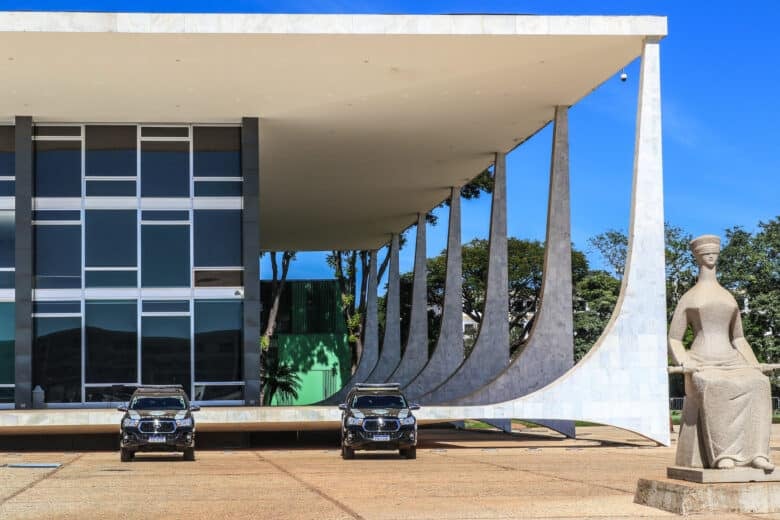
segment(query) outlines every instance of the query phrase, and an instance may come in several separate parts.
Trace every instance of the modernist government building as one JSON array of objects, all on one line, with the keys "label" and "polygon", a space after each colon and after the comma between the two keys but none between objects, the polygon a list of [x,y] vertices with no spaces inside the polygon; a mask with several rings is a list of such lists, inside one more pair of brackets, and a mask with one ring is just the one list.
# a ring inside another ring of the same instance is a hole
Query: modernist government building
[{"label": "modernist government building", "polygon": [[[317,15],[0,12],[0,325],[0,417],[0,434],[27,422],[41,427],[80,423],[115,429],[115,416],[94,411],[119,400],[118,386],[144,384],[181,384],[204,408],[198,427],[231,424],[249,429],[266,425],[337,424],[339,392],[320,407],[260,407],[260,289],[258,259],[263,250],[370,250],[364,354],[349,382],[399,382],[411,398],[421,401],[420,422],[474,418],[539,420],[569,433],[578,419],[616,425],[668,444],[661,139],[660,42],[666,34],[665,17],[462,15]],[[568,109],[639,57],[641,72],[628,83],[639,89],[633,177],[632,213],[629,227],[630,252],[618,308],[599,342],[576,367],[572,362],[569,169]],[[550,176],[550,194],[542,306],[528,347],[514,360],[508,354],[506,231],[507,201],[505,156],[550,123],[554,128],[550,169],[520,174]],[[483,324],[471,355],[463,359],[460,290],[460,187],[490,166],[496,181],[490,225],[490,262]],[[434,353],[428,356],[425,293],[425,213],[451,197],[443,328]],[[417,221],[417,231],[411,325],[405,345],[399,344],[398,235]],[[377,250],[389,245],[387,325],[379,338],[377,319]]]}]

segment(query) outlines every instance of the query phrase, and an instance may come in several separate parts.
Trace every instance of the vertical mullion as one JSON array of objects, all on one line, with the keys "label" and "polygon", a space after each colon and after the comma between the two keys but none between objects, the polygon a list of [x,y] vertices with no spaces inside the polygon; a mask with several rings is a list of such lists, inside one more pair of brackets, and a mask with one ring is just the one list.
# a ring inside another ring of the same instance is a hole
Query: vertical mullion
[{"label": "vertical mullion", "polygon": [[85,207],[86,188],[85,171],[85,125],[80,125],[81,139],[81,205],[80,210],[81,230],[81,267],[80,271],[81,281],[81,294],[80,298],[81,310],[81,402],[84,403],[86,398],[85,383],[85,376],[86,362],[85,358],[86,346],[85,321],[85,267],[86,263],[85,254],[85,226],[86,222]]},{"label": "vertical mullion", "polygon": [[142,227],[141,222],[142,216],[141,193],[141,138],[141,129],[140,125],[136,125],[137,137],[136,148],[137,160],[136,183],[137,239],[137,296],[136,300],[137,306],[137,385],[142,384],[142,303],[141,294],[142,284],[141,245]]},{"label": "vertical mullion", "polygon": [[191,376],[190,383],[190,399],[194,397],[194,388],[195,376],[194,369],[195,365],[194,360],[195,353],[194,346],[194,242],[194,141],[193,137],[194,127],[190,124],[188,128],[189,142],[189,182],[190,188],[189,231],[190,241],[189,261],[190,295],[189,300],[190,312],[189,316],[190,324],[190,372]]}]

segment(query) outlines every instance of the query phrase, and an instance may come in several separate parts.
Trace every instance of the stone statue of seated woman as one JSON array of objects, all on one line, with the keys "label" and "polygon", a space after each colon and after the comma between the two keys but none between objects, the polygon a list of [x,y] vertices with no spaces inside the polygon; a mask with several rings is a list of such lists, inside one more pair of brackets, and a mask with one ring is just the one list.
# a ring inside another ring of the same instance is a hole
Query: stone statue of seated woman
[{"label": "stone statue of seated woman", "polygon": [[[734,297],[718,283],[716,276],[716,266],[720,248],[720,239],[713,235],[704,235],[692,240],[691,247],[700,269],[698,281],[694,287],[684,294],[675,310],[669,332],[669,350],[674,362],[682,366],[685,377],[685,399],[675,464],[687,467],[729,469],[738,466],[749,466],[769,471],[774,469],[769,453],[772,412],[769,380],[763,373],[765,366],[760,364],[744,336],[739,309]],[[685,349],[682,340],[689,324],[693,328],[694,340],[689,350]]]}]

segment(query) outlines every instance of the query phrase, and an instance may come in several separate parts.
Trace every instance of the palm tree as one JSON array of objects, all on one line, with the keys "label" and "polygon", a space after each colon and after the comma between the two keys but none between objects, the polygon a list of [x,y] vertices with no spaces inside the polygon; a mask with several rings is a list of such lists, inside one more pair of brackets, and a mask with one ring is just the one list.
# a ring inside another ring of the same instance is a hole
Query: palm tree
[{"label": "palm tree", "polygon": [[277,349],[269,349],[262,358],[262,365],[261,384],[264,391],[263,404],[267,406],[271,404],[273,397],[278,393],[282,399],[298,399],[298,390],[301,384],[300,378],[292,366],[279,362]]}]

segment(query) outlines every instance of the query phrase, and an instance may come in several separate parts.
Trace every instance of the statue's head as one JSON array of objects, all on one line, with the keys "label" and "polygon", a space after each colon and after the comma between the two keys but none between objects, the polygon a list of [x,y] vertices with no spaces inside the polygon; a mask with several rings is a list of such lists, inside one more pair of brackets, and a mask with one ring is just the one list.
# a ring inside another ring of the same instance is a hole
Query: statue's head
[{"label": "statue's head", "polygon": [[714,268],[717,263],[720,250],[720,238],[715,235],[703,235],[694,239],[690,242],[690,246],[693,253],[699,266],[710,269]]}]

